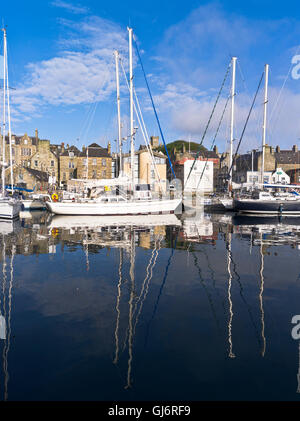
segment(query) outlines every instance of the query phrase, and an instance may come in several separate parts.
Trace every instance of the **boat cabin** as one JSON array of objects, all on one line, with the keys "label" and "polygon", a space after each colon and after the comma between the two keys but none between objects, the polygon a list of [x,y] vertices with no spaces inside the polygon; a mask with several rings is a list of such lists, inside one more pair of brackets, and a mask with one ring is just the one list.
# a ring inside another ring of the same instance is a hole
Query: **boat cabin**
[{"label": "boat cabin", "polygon": [[134,197],[139,200],[147,200],[151,199],[152,195],[151,194],[150,184],[136,184],[135,187]]}]

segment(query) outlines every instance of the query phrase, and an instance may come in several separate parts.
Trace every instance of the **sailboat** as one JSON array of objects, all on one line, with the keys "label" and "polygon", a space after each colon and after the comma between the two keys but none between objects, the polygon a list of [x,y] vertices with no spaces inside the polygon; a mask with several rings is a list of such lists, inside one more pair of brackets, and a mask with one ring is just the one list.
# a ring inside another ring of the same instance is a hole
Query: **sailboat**
[{"label": "sailboat", "polygon": [[231,94],[231,110],[230,133],[230,141],[229,164],[230,172],[229,176],[228,189],[229,196],[220,199],[220,201],[226,210],[233,210],[233,198],[231,197],[232,185],[233,155],[234,128],[234,112],[235,90],[235,86],[236,66],[236,62],[237,58],[232,56],[231,66],[232,64],[232,71]]},{"label": "sailboat", "polygon": [[9,139],[10,161],[11,190],[13,195],[14,191],[13,178],[13,172],[11,138],[10,104],[9,93],[8,75],[7,52],[7,45],[6,30],[7,29],[3,28],[3,47],[4,51],[3,58],[3,121],[2,148],[2,191],[0,195],[0,218],[11,219],[18,217],[21,209],[21,202],[18,198],[9,197],[7,192],[5,188],[5,172],[6,164],[5,157],[6,135],[6,110],[8,118]]},{"label": "sailboat", "polygon": [[[300,201],[298,196],[292,194],[288,195],[273,195],[269,192],[262,190],[260,191],[252,191],[252,198],[238,199],[234,199],[234,210],[240,213],[256,214],[295,215],[300,215]],[[265,148],[266,132],[267,114],[268,92],[268,79],[269,65],[266,63],[264,72],[265,76],[264,99],[263,132],[262,139],[262,152],[261,175],[261,185],[263,190],[264,185],[264,162]],[[274,185],[274,187],[288,187],[285,185]],[[267,185],[270,187],[273,185]]]},{"label": "sailboat", "polygon": [[[47,209],[54,214],[65,215],[97,215],[101,216],[108,215],[142,215],[157,214],[178,213],[182,213],[182,198],[177,198],[153,199],[150,190],[150,185],[146,184],[137,185],[135,181],[134,160],[134,139],[136,131],[134,127],[133,112],[134,105],[133,98],[134,89],[133,86],[133,79],[132,28],[128,28],[129,36],[129,69],[130,73],[129,78],[130,85],[129,89],[130,93],[130,128],[131,150],[131,179],[126,182],[127,186],[122,185],[121,181],[118,187],[114,179],[115,190],[108,188],[103,192],[93,199],[89,198],[79,198],[76,202],[64,201],[57,202],[51,201],[46,203]],[[120,119],[119,102],[119,97],[118,76],[117,74],[118,119]],[[130,189],[132,193],[130,198],[127,194],[121,192],[122,187],[126,190]],[[119,121],[119,148],[121,153],[120,120]],[[116,54],[116,64],[118,61]]]}]

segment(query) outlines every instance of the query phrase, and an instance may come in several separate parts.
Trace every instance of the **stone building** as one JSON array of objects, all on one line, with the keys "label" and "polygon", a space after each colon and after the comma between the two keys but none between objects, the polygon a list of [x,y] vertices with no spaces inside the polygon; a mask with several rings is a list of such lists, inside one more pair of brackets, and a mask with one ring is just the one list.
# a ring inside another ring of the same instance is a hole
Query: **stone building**
[{"label": "stone building", "polygon": [[[14,169],[14,180],[15,184],[21,187],[25,187],[27,189],[34,190],[35,192],[42,191],[47,191],[49,185],[48,180],[48,176],[47,172],[36,170],[29,167],[15,166]],[[6,175],[6,178],[9,179],[8,175]]]},{"label": "stone building", "polygon": [[69,147],[69,145],[68,144],[66,149],[63,147],[62,151],[59,156],[60,177],[59,178],[60,183],[64,183],[64,184],[68,181],[74,178],[77,178],[77,170],[78,158],[80,154],[80,153],[79,149],[74,146]]},{"label": "stone building", "polygon": [[111,178],[112,172],[112,159],[110,143],[108,143],[108,147],[104,148],[95,143],[93,143],[87,147],[88,148],[83,147],[77,158],[77,179],[107,179]]},{"label": "stone building", "polygon": [[51,151],[50,146],[50,140],[44,140],[38,139],[37,146],[37,151],[31,156],[30,163],[30,168],[43,172],[47,173],[52,179],[52,183],[54,184],[58,181],[59,177],[59,157],[55,153]]},{"label": "stone building", "polygon": [[[291,150],[281,150],[279,146],[275,148],[266,144],[265,148],[264,165],[264,171],[269,172],[274,172],[277,168],[281,168],[285,172],[286,172],[300,168],[300,153],[297,145],[294,145]],[[233,180],[238,182],[243,179],[246,180],[247,176],[247,171],[260,171],[262,163],[262,152],[260,151],[254,150],[246,154],[239,155],[236,160],[233,175]]]},{"label": "stone building", "polygon": [[[146,147],[147,146],[140,146],[139,150],[135,152],[134,159],[134,163],[135,167],[134,170],[136,183],[139,179],[143,183],[150,184],[158,180],[158,179],[152,159],[151,155]],[[158,174],[161,180],[167,180],[167,167],[166,163],[167,157],[161,152],[153,151],[153,154]],[[123,170],[125,174],[131,177],[131,154],[129,153],[123,155]]]},{"label": "stone building", "polygon": [[[24,166],[29,166],[31,157],[35,154],[37,150],[38,136],[38,132],[36,129],[34,137],[28,136],[27,132],[22,136],[11,135],[12,143],[11,147],[12,153],[12,163],[17,165]],[[10,158],[9,135],[5,135],[5,160],[9,165]],[[2,163],[2,135],[0,135],[0,141],[1,161]]]}]

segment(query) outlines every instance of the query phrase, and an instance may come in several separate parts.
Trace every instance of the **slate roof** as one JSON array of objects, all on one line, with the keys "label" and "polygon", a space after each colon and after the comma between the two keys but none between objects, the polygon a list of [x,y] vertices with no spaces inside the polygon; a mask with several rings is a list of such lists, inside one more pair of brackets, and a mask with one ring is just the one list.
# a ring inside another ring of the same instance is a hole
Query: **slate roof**
[{"label": "slate roof", "polygon": [[[16,145],[20,145],[21,143],[21,138],[22,140],[23,136],[18,136],[12,135],[12,139],[14,139]],[[31,140],[33,145],[37,145],[37,139],[34,137],[28,136]],[[9,144],[9,136],[6,135],[5,138],[6,144]]]},{"label": "slate roof", "polygon": [[286,150],[282,150],[279,152],[275,152],[274,155],[277,163],[282,164],[299,164],[300,162],[300,151],[294,152],[296,151]]},{"label": "slate roof", "polygon": [[100,157],[111,158],[111,154],[109,154],[107,148],[103,148],[97,144],[96,143],[92,143],[92,144],[88,146],[88,153],[87,150],[83,151],[80,152],[79,157],[84,157],[86,158],[88,154],[88,157]]},{"label": "slate roof", "polygon": [[66,148],[64,152],[59,155],[62,156],[69,156],[69,152],[73,152],[74,154],[74,156],[80,156],[80,150],[75,146],[70,146],[67,150]]},{"label": "slate roof", "polygon": [[28,167],[24,167],[26,170],[27,171],[32,175],[39,181],[46,182],[48,182],[48,174],[45,172],[33,169]]}]

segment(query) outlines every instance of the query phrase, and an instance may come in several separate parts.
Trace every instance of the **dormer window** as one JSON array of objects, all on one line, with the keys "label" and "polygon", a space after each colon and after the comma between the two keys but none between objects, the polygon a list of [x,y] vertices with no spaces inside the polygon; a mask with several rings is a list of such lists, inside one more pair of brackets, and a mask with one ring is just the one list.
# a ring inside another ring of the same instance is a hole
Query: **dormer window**
[{"label": "dormer window", "polygon": [[24,143],[26,146],[28,142],[27,139],[24,139]]}]

